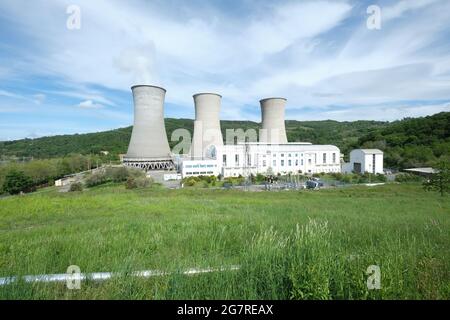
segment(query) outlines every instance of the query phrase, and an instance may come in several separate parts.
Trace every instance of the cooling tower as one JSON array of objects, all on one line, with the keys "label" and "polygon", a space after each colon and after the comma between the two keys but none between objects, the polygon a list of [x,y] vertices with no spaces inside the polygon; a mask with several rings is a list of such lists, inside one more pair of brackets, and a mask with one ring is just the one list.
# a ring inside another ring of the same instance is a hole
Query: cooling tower
[{"label": "cooling tower", "polygon": [[221,95],[212,93],[200,93],[193,96],[195,105],[195,110],[194,133],[190,153],[193,158],[215,158],[216,154],[216,146],[223,146],[223,139],[220,126],[220,121],[219,117],[221,104]]},{"label": "cooling tower", "polygon": [[170,149],[166,133],[164,121],[164,101],[166,90],[159,87],[148,85],[136,85],[131,88],[133,94],[134,106],[134,124],[127,154],[124,158],[124,164],[129,166],[136,167],[147,170],[154,170],[169,169],[173,168],[173,163],[170,152]]},{"label": "cooling tower", "polygon": [[285,127],[285,111],[286,99],[282,98],[269,98],[260,100],[262,116],[262,128],[260,131],[260,142],[275,144],[284,144],[288,142],[287,139]]}]

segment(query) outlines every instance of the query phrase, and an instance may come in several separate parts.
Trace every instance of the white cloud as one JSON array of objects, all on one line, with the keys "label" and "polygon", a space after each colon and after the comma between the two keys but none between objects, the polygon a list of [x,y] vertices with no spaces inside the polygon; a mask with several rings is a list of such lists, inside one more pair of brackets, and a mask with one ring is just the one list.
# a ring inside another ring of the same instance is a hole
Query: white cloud
[{"label": "white cloud", "polygon": [[33,95],[34,101],[35,103],[40,105],[41,104],[46,100],[46,95],[41,93],[37,93],[39,94],[35,94]]},{"label": "white cloud", "polygon": [[96,109],[103,108],[103,105],[93,102],[95,101],[90,100],[86,100],[81,102],[76,106],[83,109]]}]

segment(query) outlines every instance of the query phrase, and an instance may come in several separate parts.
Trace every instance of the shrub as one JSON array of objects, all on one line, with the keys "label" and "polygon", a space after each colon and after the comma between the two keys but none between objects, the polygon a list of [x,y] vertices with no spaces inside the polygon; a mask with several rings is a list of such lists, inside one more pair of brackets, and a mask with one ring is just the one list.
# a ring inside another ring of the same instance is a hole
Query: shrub
[{"label": "shrub", "polygon": [[33,182],[30,177],[26,175],[21,171],[11,170],[5,177],[3,185],[3,191],[12,194],[17,194],[21,192],[29,192],[33,190]]},{"label": "shrub", "polygon": [[69,192],[83,191],[83,185],[79,182],[75,182],[70,185]]},{"label": "shrub", "polygon": [[125,185],[126,189],[132,189],[148,187],[153,183],[152,179],[144,177],[128,177]]},{"label": "shrub", "polygon": [[423,178],[419,176],[413,174],[407,173],[400,173],[395,176],[395,181],[398,182],[402,183],[407,182],[418,182],[423,180]]},{"label": "shrub", "polygon": [[105,174],[106,179],[113,182],[121,182],[126,181],[129,175],[129,170],[125,167],[110,167],[106,169]]},{"label": "shrub", "polygon": [[89,187],[93,187],[107,182],[108,180],[105,174],[106,173],[99,172],[95,172],[87,177],[85,181],[86,186]]},{"label": "shrub", "polygon": [[380,182],[385,182],[387,181],[387,177],[383,174],[376,174],[376,180]]},{"label": "shrub", "polygon": [[265,176],[259,173],[256,175],[256,180],[257,182],[261,182],[265,181]]},{"label": "shrub", "polygon": [[447,161],[443,161],[438,163],[436,172],[432,174],[429,180],[424,183],[425,190],[432,191],[432,190],[437,191],[443,196],[446,193],[450,192],[450,166]]}]

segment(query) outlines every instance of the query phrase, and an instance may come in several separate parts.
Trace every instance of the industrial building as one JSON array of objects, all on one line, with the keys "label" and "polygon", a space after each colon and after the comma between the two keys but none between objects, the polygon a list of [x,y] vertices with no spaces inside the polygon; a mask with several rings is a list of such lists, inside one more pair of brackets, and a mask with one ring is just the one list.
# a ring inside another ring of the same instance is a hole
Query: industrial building
[{"label": "industrial building", "polygon": [[224,177],[243,176],[262,174],[274,175],[279,174],[304,174],[341,172],[341,155],[338,147],[331,145],[316,145],[306,142],[288,142],[285,127],[285,108],[287,100],[283,98],[267,98],[260,101],[262,123],[258,140],[246,136],[243,142],[236,138],[224,145],[220,122],[221,95],[214,93],[201,93],[193,95],[195,110],[194,131],[190,151],[184,155],[175,155],[170,152],[164,124],[164,100],[166,89],[147,85],[132,86],[134,102],[134,125],[128,151],[122,160],[125,165],[141,168],[145,170],[176,170],[184,177],[204,175],[220,175]]},{"label": "industrial building", "polygon": [[362,173],[383,174],[383,152],[378,149],[355,149],[350,152],[350,163],[343,163],[342,169],[343,173]]}]

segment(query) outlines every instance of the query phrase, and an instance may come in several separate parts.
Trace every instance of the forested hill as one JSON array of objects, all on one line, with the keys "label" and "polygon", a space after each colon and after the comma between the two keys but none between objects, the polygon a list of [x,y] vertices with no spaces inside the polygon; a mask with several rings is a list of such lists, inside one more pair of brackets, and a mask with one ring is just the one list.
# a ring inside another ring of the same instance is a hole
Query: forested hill
[{"label": "forested hill", "polygon": [[[84,134],[63,135],[21,140],[0,142],[0,154],[4,157],[26,157],[43,158],[60,157],[71,153],[90,154],[97,154],[101,151],[107,151],[114,155],[126,153],[131,134],[132,126],[108,131]],[[324,121],[301,121],[287,120],[286,129],[289,141],[306,141],[314,143],[338,145],[345,153],[352,146],[356,144],[359,138],[371,129],[386,127],[387,122],[363,121],[350,122]],[[173,131],[179,128],[184,128],[193,133],[193,120],[165,118],[166,130],[169,140]],[[253,129],[258,130],[260,126],[258,123],[249,121],[221,121],[224,140],[226,129]],[[178,142],[170,142],[171,148]]]},{"label": "forested hill", "polygon": [[385,167],[402,168],[424,166],[431,166],[440,159],[445,159],[450,162],[450,112],[442,112],[440,113],[422,118],[409,118],[399,121],[392,122],[387,126],[380,128],[373,129],[359,139],[358,144],[363,147],[382,149],[385,153]]},{"label": "forested hill", "polygon": [[[323,121],[302,121],[286,120],[286,127],[288,141],[307,141],[319,144],[336,144],[346,156],[352,148],[361,147],[374,147],[382,149],[386,154],[386,167],[403,167],[423,165],[430,165],[440,157],[449,155],[450,149],[449,135],[450,111],[423,118],[406,119],[394,122],[361,121],[347,122],[341,122],[329,120]],[[85,134],[64,135],[22,140],[0,142],[0,156],[5,157],[25,157],[44,158],[61,157],[72,153],[89,154],[97,154],[101,151],[107,151],[114,157],[121,153],[126,153],[131,133],[131,127],[126,127],[109,131]],[[184,128],[192,133],[193,127],[193,119],[177,119],[167,118],[165,122],[169,142],[172,133],[175,129]],[[220,121],[225,138],[225,129],[259,129],[259,123],[248,121]],[[171,142],[172,147],[178,142]]]}]

